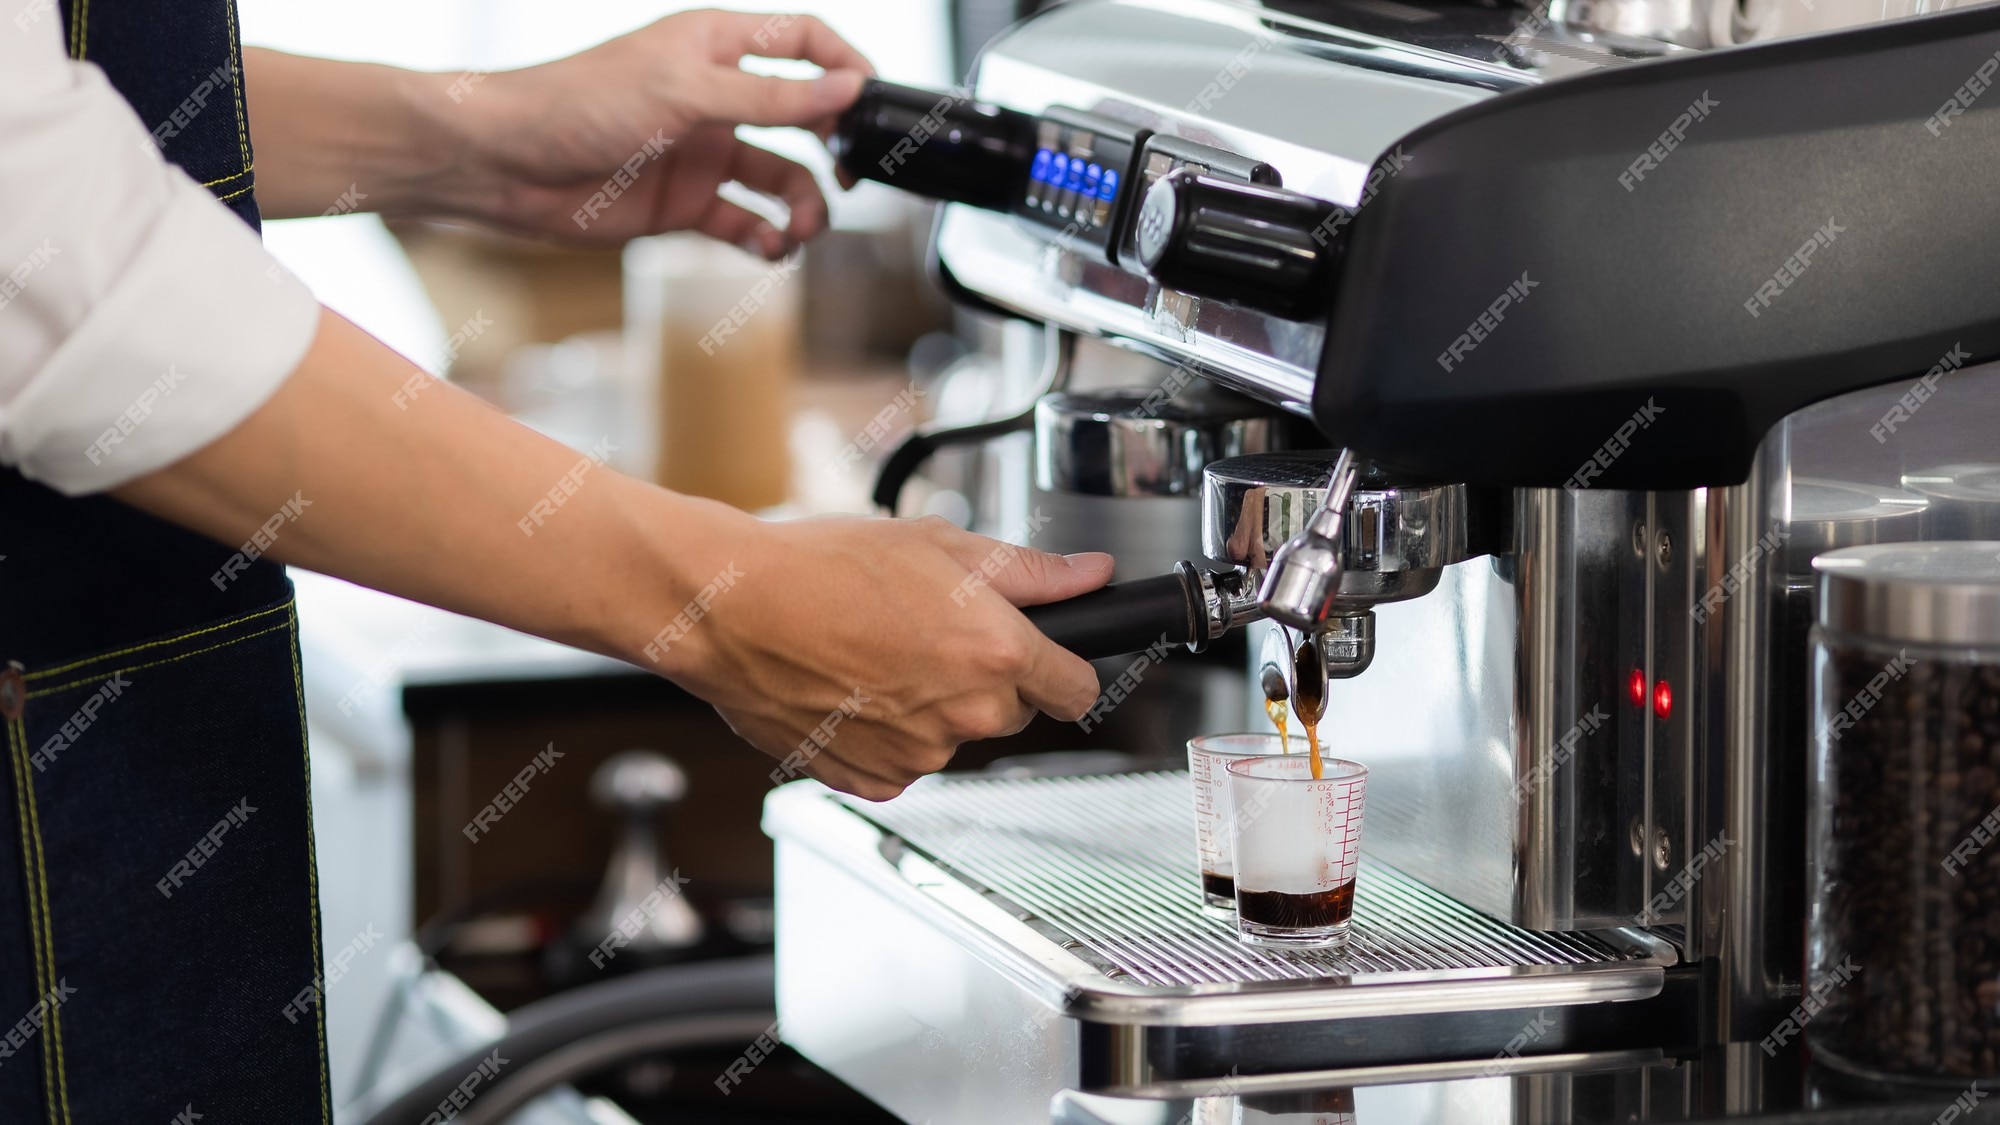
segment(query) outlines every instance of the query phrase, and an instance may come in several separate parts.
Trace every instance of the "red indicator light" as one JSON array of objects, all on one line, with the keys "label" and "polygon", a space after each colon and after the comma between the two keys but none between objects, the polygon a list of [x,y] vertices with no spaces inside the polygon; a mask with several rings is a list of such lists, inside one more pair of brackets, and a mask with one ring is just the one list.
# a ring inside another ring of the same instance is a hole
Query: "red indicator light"
[{"label": "red indicator light", "polygon": [[1653,711],[1660,720],[1666,720],[1670,718],[1673,704],[1673,696],[1670,684],[1666,680],[1662,679],[1655,684],[1653,694]]},{"label": "red indicator light", "polygon": [[1647,698],[1647,682],[1646,677],[1642,670],[1636,668],[1631,671],[1628,681],[1628,694],[1631,702],[1634,706],[1643,708],[1646,704]]}]

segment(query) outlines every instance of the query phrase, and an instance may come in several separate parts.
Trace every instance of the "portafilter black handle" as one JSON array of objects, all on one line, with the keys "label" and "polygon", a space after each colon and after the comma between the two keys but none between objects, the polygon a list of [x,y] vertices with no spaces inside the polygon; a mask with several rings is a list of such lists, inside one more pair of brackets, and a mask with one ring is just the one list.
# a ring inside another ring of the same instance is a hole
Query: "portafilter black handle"
[{"label": "portafilter black handle", "polygon": [[1217,597],[1214,575],[1205,575],[1190,563],[1182,561],[1172,574],[1112,584],[1067,600],[1023,608],[1022,613],[1055,643],[1089,660],[1140,652],[1156,645],[1206,645],[1226,628],[1211,611],[1211,597]]}]

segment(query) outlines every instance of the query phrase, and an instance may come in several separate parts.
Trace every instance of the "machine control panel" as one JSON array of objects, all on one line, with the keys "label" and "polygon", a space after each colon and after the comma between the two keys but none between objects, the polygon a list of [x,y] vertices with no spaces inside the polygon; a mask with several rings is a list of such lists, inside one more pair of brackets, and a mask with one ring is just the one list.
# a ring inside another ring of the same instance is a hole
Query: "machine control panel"
[{"label": "machine control panel", "polygon": [[1147,134],[1122,123],[1075,111],[1052,109],[1038,122],[1035,147],[1023,196],[1014,212],[1032,225],[1055,232],[1058,241],[1067,247],[1107,261],[1114,261],[1115,232],[1119,230],[1133,194],[1127,188],[1135,153]]},{"label": "machine control panel", "polygon": [[1328,202],[1285,190],[1276,168],[1238,153],[1064,106],[1032,114],[975,101],[959,93],[923,90],[871,80],[835,130],[831,144],[841,168],[853,177],[877,180],[924,196],[1010,214],[1026,229],[1058,248],[1150,279],[1183,302],[1194,297],[1224,300],[1290,319],[1307,319],[1322,313],[1338,251],[1330,221],[1343,210]]}]

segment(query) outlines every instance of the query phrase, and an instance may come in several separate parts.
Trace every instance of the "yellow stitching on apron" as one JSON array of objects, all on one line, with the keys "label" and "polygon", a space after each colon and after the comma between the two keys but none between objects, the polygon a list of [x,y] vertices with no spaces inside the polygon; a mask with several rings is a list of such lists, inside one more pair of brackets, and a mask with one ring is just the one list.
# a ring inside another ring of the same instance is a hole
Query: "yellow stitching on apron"
[{"label": "yellow stitching on apron", "polygon": [[148,642],[126,648],[113,650],[68,663],[25,673],[24,680],[33,680],[112,658],[176,643],[270,615],[285,612],[294,603],[288,598],[285,603],[222,621],[216,624],[155,641]]},{"label": "yellow stitching on apron", "polygon": [[227,194],[216,197],[218,202],[225,202],[249,193],[254,190],[254,183]]},{"label": "yellow stitching on apron", "polygon": [[[7,723],[11,764],[17,777],[17,805],[26,799],[20,814],[24,868],[29,860],[31,827],[34,870],[26,872],[27,892],[38,984],[45,998],[56,990],[51,914],[36,800],[27,755],[24,721],[12,720]],[[281,630],[291,633],[291,654],[303,743],[306,734],[302,680],[297,651],[297,623],[295,600],[172,637],[106,653],[23,676],[31,679],[207,634],[284,611],[286,623],[160,660],[146,662],[100,673],[60,685],[26,693],[28,699],[53,694],[127,672],[170,664]],[[59,1005],[51,1003],[42,1052],[51,1125],[68,1125],[70,1119]],[[315,981],[321,978],[315,844],[309,821],[308,834]],[[315,1005],[320,1051],[323,1125],[331,1123],[329,1085],[325,1067],[325,1034],[322,1005]],[[308,755],[307,804],[310,818],[310,779]]]},{"label": "yellow stitching on apron", "polygon": [[[311,940],[314,962],[314,981],[323,981],[321,957],[321,926],[318,911],[318,894],[316,868],[316,842],[312,816],[310,757],[304,696],[298,646],[296,604],[294,600],[287,626],[292,630],[290,649],[299,717],[303,755],[305,759],[308,876],[312,922]],[[323,993],[320,1002],[314,1004],[316,1030],[318,1035],[323,1125],[331,1125],[329,1077],[326,1069],[325,1008]]]},{"label": "yellow stitching on apron", "polygon": [[[35,855],[39,876],[43,937],[46,946],[52,990],[59,987],[53,945],[52,911],[47,893],[48,881],[38,810],[38,802],[32,778],[28,778],[27,791],[28,808],[35,841]],[[66,1068],[60,1021],[60,1001],[49,1004],[49,1021],[44,1030],[44,1037],[52,1037],[56,1062],[57,1089],[61,1099],[62,1119],[66,1124],[71,1119],[67,1099]],[[20,750],[26,754],[24,731]],[[24,757],[23,771],[25,777],[27,768]]]},{"label": "yellow stitching on apron", "polygon": [[128,672],[163,666],[285,629],[286,625],[279,625],[165,659],[126,666],[121,668],[99,672],[71,682],[28,693],[27,698],[32,699],[58,693],[65,690],[90,684]]},{"label": "yellow stitching on apron", "polygon": [[245,174],[251,170],[252,162],[243,95],[243,65],[237,27],[235,0],[225,0],[230,42],[230,50],[233,63],[233,79],[232,86],[239,137],[239,143]]},{"label": "yellow stitching on apron", "polygon": [[[32,852],[29,837],[30,820],[26,806],[27,776],[25,730],[24,721],[16,719],[7,722],[9,766],[14,778],[17,801],[17,812],[21,841],[25,900],[29,909],[31,928],[31,951],[34,960],[37,992],[45,999],[55,986],[46,979],[50,968],[43,961],[40,918],[35,890],[35,869],[31,866]],[[54,1058],[45,1040],[36,1046],[42,1062],[44,1084],[44,1106],[50,1122],[55,1123],[58,1103],[54,1087]]]},{"label": "yellow stitching on apron", "polygon": [[250,174],[254,169],[254,164],[240,171],[214,180],[203,182],[200,186],[212,188]]},{"label": "yellow stitching on apron", "polygon": [[80,32],[82,21],[82,0],[70,0],[71,17],[69,29],[71,57],[78,59],[83,58],[83,51]]}]

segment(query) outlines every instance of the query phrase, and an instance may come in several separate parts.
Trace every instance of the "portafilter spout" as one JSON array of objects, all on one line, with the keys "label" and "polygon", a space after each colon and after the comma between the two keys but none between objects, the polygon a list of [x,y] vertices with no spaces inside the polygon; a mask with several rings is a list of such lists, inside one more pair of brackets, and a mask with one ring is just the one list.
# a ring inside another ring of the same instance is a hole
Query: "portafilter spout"
[{"label": "portafilter spout", "polygon": [[1335,602],[1341,591],[1343,524],[1356,477],[1356,462],[1351,450],[1341,449],[1327,480],[1325,500],[1298,535],[1282,546],[1272,558],[1258,596],[1266,617],[1287,625],[1316,634],[1332,615]]}]

